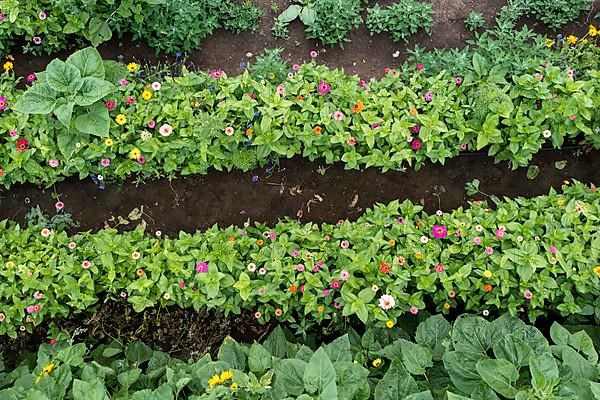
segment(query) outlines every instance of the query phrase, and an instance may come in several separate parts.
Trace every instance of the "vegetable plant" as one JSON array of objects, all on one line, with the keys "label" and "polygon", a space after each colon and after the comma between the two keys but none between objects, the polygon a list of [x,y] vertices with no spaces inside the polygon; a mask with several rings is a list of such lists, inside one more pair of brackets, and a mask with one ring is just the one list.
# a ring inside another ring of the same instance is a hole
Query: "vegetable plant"
[{"label": "vegetable plant", "polygon": [[430,3],[413,0],[402,0],[382,9],[378,4],[371,8],[367,9],[368,15],[366,21],[366,25],[371,35],[383,32],[389,32],[395,41],[402,41],[408,42],[407,38],[415,33],[420,29],[425,30],[430,35],[433,21],[432,16],[433,11]]}]

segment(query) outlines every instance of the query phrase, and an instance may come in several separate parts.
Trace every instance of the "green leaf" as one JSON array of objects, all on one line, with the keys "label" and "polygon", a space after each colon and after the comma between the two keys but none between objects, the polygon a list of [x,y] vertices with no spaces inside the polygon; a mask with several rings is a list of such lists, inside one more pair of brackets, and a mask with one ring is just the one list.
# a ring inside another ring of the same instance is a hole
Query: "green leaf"
[{"label": "green leaf", "polygon": [[540,170],[538,166],[534,165],[530,165],[528,168],[527,173],[527,175],[526,175],[529,180],[534,180],[539,174]]},{"label": "green leaf", "polygon": [[500,359],[506,359],[519,368],[528,365],[530,358],[533,354],[531,347],[526,342],[514,335],[507,335],[493,346],[494,355]]},{"label": "green leaf", "polygon": [[562,160],[560,161],[556,161],[554,164],[554,165],[557,170],[562,170],[566,167],[567,163],[567,161],[566,160]]},{"label": "green leaf", "polygon": [[112,36],[112,32],[109,25],[108,20],[98,18],[94,16],[89,23],[88,30],[83,32],[86,39],[88,39],[94,47],[95,47],[104,42],[110,40]]},{"label": "green leaf", "polygon": [[486,320],[478,316],[472,315],[461,315],[456,320],[452,329],[451,337],[453,346],[455,350],[463,352],[477,352],[485,354],[501,337],[498,328]]},{"label": "green leaf", "polygon": [[284,333],[282,328],[278,325],[269,335],[267,339],[263,344],[272,356],[278,358],[283,358],[286,356],[287,348],[287,341]]},{"label": "green leaf", "polygon": [[304,361],[296,359],[285,359],[278,362],[275,366],[276,374],[275,373],[276,380],[282,383],[288,394],[298,396],[304,393],[304,374],[308,364]]},{"label": "green leaf", "polygon": [[12,108],[15,111],[27,114],[47,114],[51,113],[55,106],[58,98],[58,93],[54,90],[45,82],[40,82],[35,84],[30,88],[20,97]]},{"label": "green leaf", "polygon": [[430,349],[434,360],[441,360],[442,357],[445,351],[442,341],[447,338],[451,330],[451,324],[440,314],[428,318],[417,327],[415,339],[416,343],[426,346]]},{"label": "green leaf", "polygon": [[246,367],[246,357],[243,346],[228,335],[224,340],[218,352],[217,359],[225,362],[229,364],[232,368],[243,371]]},{"label": "green leaf", "polygon": [[56,91],[67,94],[73,94],[79,90],[83,84],[82,76],[79,70],[74,66],[57,59],[53,59],[48,65],[46,71],[46,81],[50,88]]},{"label": "green leaf", "polygon": [[74,103],[67,103],[65,104],[61,104],[56,107],[53,112],[59,121],[67,128],[69,128],[73,111]]},{"label": "green leaf", "polygon": [[66,61],[69,64],[75,67],[80,71],[81,77],[85,78],[88,77],[93,77],[101,79],[105,79],[105,70],[104,63],[100,54],[95,48],[89,47],[84,49],[77,51],[68,57]]},{"label": "green leaf", "polygon": [[443,355],[443,364],[452,382],[456,388],[465,393],[470,394],[474,392],[481,383],[481,378],[476,368],[476,364],[482,360],[487,359],[487,355],[480,353],[452,351]]},{"label": "green leaf", "polygon": [[501,359],[484,359],[477,362],[476,367],[478,373],[485,382],[497,392],[506,397],[510,398],[514,398],[518,390],[512,385],[519,377],[518,371],[514,364],[507,360]]},{"label": "green leaf", "polygon": [[336,339],[324,347],[325,351],[330,359],[333,363],[338,362],[352,362],[352,353],[349,339],[347,334]]},{"label": "green leaf", "polygon": [[139,378],[142,372],[143,371],[139,368],[135,367],[133,368],[125,371],[119,374],[118,373],[117,379],[120,384],[125,387],[129,387],[135,383]]},{"label": "green leaf", "polygon": [[138,341],[130,344],[126,347],[124,352],[127,359],[139,365],[140,364],[147,361],[151,359],[153,352],[148,346],[143,343]]},{"label": "green leaf", "polygon": [[469,397],[466,397],[449,392],[446,392],[447,398],[447,400],[473,400]]},{"label": "green leaf", "polygon": [[87,382],[76,379],[73,382],[73,398],[79,400],[89,399],[90,400],[110,400],[107,394],[103,383],[97,378],[89,382]]},{"label": "green leaf", "polygon": [[356,363],[350,362],[337,362],[333,364],[337,374],[337,378],[338,394],[341,399],[345,399],[368,400],[370,397],[370,387],[367,378],[369,374],[369,370]]},{"label": "green leaf", "polygon": [[300,5],[292,4],[277,17],[277,20],[281,23],[286,24],[292,21],[297,18],[300,14],[302,8]]},{"label": "green leaf", "polygon": [[304,382],[307,392],[311,394],[318,394],[320,400],[337,400],[338,398],[336,380],[336,374],[334,366],[322,347],[315,351],[310,360],[304,374]]},{"label": "green leaf", "polygon": [[250,348],[248,355],[248,364],[250,372],[264,372],[271,368],[272,364],[272,360],[271,355],[261,344],[254,342]]},{"label": "green leaf", "polygon": [[109,112],[104,105],[100,103],[95,103],[86,109],[82,109],[78,116],[76,117],[74,125],[76,129],[83,133],[104,137],[108,137],[110,126]]},{"label": "green leaf", "polygon": [[530,362],[531,382],[534,389],[542,389],[552,382],[554,379],[559,377],[558,367],[555,359],[551,353],[548,352],[531,358]]},{"label": "green leaf", "polygon": [[109,82],[99,78],[91,77],[87,77],[83,79],[83,84],[75,99],[76,104],[80,106],[89,106],[113,92],[117,88]]},{"label": "green leaf", "polygon": [[414,375],[424,375],[426,368],[433,366],[431,351],[427,347],[413,343],[403,339],[398,339],[400,340],[402,355],[402,360],[408,372]]},{"label": "green leaf", "polygon": [[76,367],[81,366],[84,362],[83,358],[87,352],[87,349],[84,343],[78,343],[80,344],[73,345],[59,351],[56,356],[57,359],[70,366]]},{"label": "green leaf", "polygon": [[409,395],[418,392],[417,384],[413,378],[408,373],[399,360],[395,359],[382,379],[378,383],[375,388],[375,393],[374,400],[404,400]]}]

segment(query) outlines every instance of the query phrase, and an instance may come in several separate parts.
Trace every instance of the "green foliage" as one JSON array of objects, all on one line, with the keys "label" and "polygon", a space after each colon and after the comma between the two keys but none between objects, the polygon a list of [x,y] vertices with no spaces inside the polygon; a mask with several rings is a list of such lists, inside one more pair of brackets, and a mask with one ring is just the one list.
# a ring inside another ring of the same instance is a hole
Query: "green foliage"
[{"label": "green foliage", "polygon": [[62,231],[66,230],[70,228],[79,226],[79,224],[73,220],[71,213],[60,212],[52,216],[44,213],[39,206],[34,207],[26,214],[25,219],[27,226],[43,226],[49,228],[47,229]]},{"label": "green foliage", "polygon": [[65,61],[55,59],[48,64],[46,71],[38,76],[38,81],[22,95],[13,107],[15,111],[26,114],[54,115],[65,131],[64,136],[82,135],[80,136],[95,135],[103,137],[108,136],[110,125],[109,112],[101,100],[115,91],[116,87],[110,82],[106,80],[105,66],[98,51],[93,48],[87,48],[74,53]]},{"label": "green foliage", "polygon": [[471,11],[468,16],[465,20],[465,25],[468,30],[472,32],[474,32],[481,28],[485,25],[485,19],[484,14],[479,12]]},{"label": "green foliage", "polygon": [[312,7],[314,14],[314,22],[306,24],[306,37],[309,39],[318,39],[325,45],[339,45],[343,47],[344,43],[350,41],[347,37],[349,31],[358,27],[362,22],[360,15],[361,8],[360,3],[361,0],[317,0]]},{"label": "green foliage", "polygon": [[368,15],[366,21],[366,25],[371,35],[383,32],[389,32],[396,42],[401,40],[408,42],[407,38],[416,33],[419,29],[423,29],[429,34],[431,34],[432,20],[433,9],[430,3],[413,0],[402,0],[383,9],[377,5],[367,9]]},{"label": "green foliage", "polygon": [[[7,14],[7,18],[0,23],[0,55],[8,53],[13,45],[23,39],[25,43],[23,50],[34,54],[53,53],[86,42],[96,46],[112,38],[115,33],[120,37],[133,32],[134,37],[147,39],[150,45],[156,49],[171,52],[198,49],[202,40],[217,28],[223,27],[237,33],[244,29],[256,29],[256,21],[262,14],[262,10],[248,0],[242,3],[237,3],[230,0],[223,1],[209,0],[129,0],[125,1],[101,0],[31,0],[25,1],[9,0],[2,2],[2,12]],[[40,38],[40,44],[34,43],[34,38]]]},{"label": "green foliage", "polygon": [[71,345],[62,340],[53,346],[44,344],[39,347],[36,359],[32,354],[15,369],[4,374],[0,396],[13,399],[80,399],[83,394],[92,399],[124,398],[139,399],[192,399],[289,400],[294,399],[401,400],[492,399],[505,398],[528,399],[593,399],[598,390],[598,354],[589,336],[582,329],[572,333],[555,323],[551,329],[552,346],[538,329],[506,314],[493,322],[471,315],[460,315],[453,326],[440,315],[435,315],[418,324],[415,335],[397,327],[386,329],[367,329],[362,338],[354,330],[314,349],[305,344],[287,341],[285,331],[278,326],[262,343],[240,344],[230,337],[224,339],[215,360],[208,354],[197,360],[182,361],[138,342],[124,346],[118,341],[101,345],[90,351],[84,344]]},{"label": "green foliage", "polygon": [[[111,66],[111,83],[127,77],[128,82],[88,108],[94,113],[81,114],[85,106],[74,106],[70,130],[64,129],[68,114],[57,108],[56,91],[40,91],[48,86],[46,73],[24,95],[11,74],[0,74],[1,95],[7,99],[9,108],[1,113],[0,128],[6,132],[16,131],[16,136],[0,136],[0,166],[5,172],[0,178],[0,184],[8,187],[16,182],[51,183],[78,173],[82,179],[92,174],[120,180],[132,174],[143,176],[169,176],[205,173],[211,168],[229,170],[234,167],[232,154],[241,150],[254,150],[259,165],[300,154],[309,159],[324,158],[327,163],[342,161],[348,169],[376,166],[386,170],[401,170],[408,166],[419,169],[426,161],[443,163],[460,152],[462,148],[485,150],[497,161],[509,160],[513,168],[527,165],[545,142],[559,149],[566,140],[580,136],[600,149],[600,135],[597,130],[600,82],[597,70],[587,70],[587,79],[569,77],[569,72],[550,65],[530,64],[526,72],[516,75],[488,54],[473,53],[468,72],[454,77],[446,72],[427,77],[428,65],[421,71],[399,74],[394,69],[380,80],[358,85],[361,78],[311,62],[297,67],[298,71],[279,81],[286,71],[284,62],[276,61],[279,50],[273,50],[249,68],[256,79],[247,71],[237,77],[227,77],[221,72],[191,73],[184,69],[181,76],[164,76],[160,90],[147,92],[152,97],[146,100],[141,95],[153,83],[144,81],[140,72],[128,73],[113,63],[103,63]],[[25,114],[9,109],[16,104],[21,111],[26,103],[44,114]],[[329,94],[318,94],[319,81],[332,85]],[[172,134],[163,137],[158,131],[167,123],[174,129]],[[21,139],[29,140],[30,148],[21,152],[16,143]],[[106,115],[110,116],[108,142],[99,136],[107,133]],[[115,109],[107,112],[104,101],[115,102]],[[79,73],[57,61],[52,66]],[[417,137],[422,147],[413,149],[411,139]],[[74,83],[69,82],[60,89],[72,91]],[[58,168],[49,167],[49,160],[59,160]],[[112,160],[108,168],[99,163],[105,158]],[[335,111],[343,113],[340,120],[333,119]],[[410,131],[417,124],[419,129],[418,136]],[[151,119],[158,125],[154,128],[147,128]],[[136,162],[140,155],[145,156],[145,163]],[[426,91],[432,95],[431,102],[425,99]],[[549,137],[542,136],[545,130],[552,131]],[[76,102],[82,97],[65,97]],[[361,101],[360,111],[353,106]],[[59,115],[48,114],[56,108]],[[101,118],[91,120],[96,112]],[[30,96],[33,92],[46,97]]]},{"label": "green foliage", "polygon": [[275,48],[273,49],[265,49],[263,56],[255,56],[255,63],[250,63],[249,66],[250,75],[257,80],[265,80],[274,83],[280,83],[285,80],[290,69],[288,63],[281,58],[281,53],[283,52],[283,48]]},{"label": "green foliage", "polygon": [[508,4],[500,10],[498,18],[503,21],[510,21],[515,22],[523,16],[531,16],[542,22],[551,29],[556,30],[570,22],[577,19],[582,12],[590,10],[593,2],[592,0],[509,0]]},{"label": "green foliage", "polygon": [[[402,315],[424,309],[427,303],[440,312],[457,309],[496,314],[506,311],[516,315],[521,307],[531,321],[550,312],[600,320],[600,277],[597,263],[600,243],[597,227],[600,216],[600,192],[576,183],[563,187],[564,193],[525,199],[498,201],[493,212],[484,204],[437,216],[424,214],[422,207],[407,201],[378,205],[354,222],[318,225],[287,220],[270,227],[258,223],[226,228],[213,227],[202,233],[180,233],[177,238],[154,238],[144,234],[143,225],[134,230],[120,234],[114,228],[68,236],[64,231],[44,231],[45,226],[22,227],[8,221],[0,222],[0,311],[6,316],[0,324],[0,334],[15,335],[21,325],[29,331],[48,317],[90,309],[102,298],[115,298],[124,290],[136,313],[155,305],[218,309],[227,315],[247,308],[257,312],[258,320],[303,321],[306,327],[331,320],[334,326],[353,315],[369,326],[384,326],[388,320],[398,323]],[[433,229],[435,225],[447,227],[445,238],[434,238]],[[388,310],[380,307],[385,295],[393,295],[394,303]],[[41,304],[41,311],[27,314],[27,306]],[[44,294],[42,299],[33,299],[36,290]]]}]

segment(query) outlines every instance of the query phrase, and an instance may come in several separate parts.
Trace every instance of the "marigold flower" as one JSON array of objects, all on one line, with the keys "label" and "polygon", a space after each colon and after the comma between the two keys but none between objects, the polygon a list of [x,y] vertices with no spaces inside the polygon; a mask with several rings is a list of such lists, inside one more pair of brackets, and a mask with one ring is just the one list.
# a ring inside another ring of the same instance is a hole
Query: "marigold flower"
[{"label": "marigold flower", "polygon": [[353,105],[352,110],[355,113],[361,113],[364,109],[364,105],[362,101],[359,100]]}]

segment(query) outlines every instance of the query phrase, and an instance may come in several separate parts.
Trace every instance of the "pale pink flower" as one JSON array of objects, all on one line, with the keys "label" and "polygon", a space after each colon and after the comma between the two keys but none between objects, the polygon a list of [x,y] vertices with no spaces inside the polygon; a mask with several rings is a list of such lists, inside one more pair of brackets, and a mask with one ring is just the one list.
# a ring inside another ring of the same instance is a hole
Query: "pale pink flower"
[{"label": "pale pink flower", "polygon": [[50,159],[48,163],[50,167],[55,168],[59,165],[59,161],[55,159]]},{"label": "pale pink flower", "polygon": [[168,124],[164,124],[159,128],[159,132],[162,136],[167,137],[171,135],[173,130],[173,128]]},{"label": "pale pink flower", "polygon": [[379,298],[379,305],[381,309],[387,310],[393,308],[395,305],[395,300],[391,295],[385,294]]},{"label": "pale pink flower", "polygon": [[342,242],[341,240],[340,246],[344,249],[345,249],[349,248],[350,244],[349,241],[345,240],[343,240]]},{"label": "pale pink flower", "polygon": [[419,310],[416,306],[411,306],[409,310],[411,314],[416,315],[418,314]]},{"label": "pale pink flower", "polygon": [[55,203],[55,207],[57,211],[59,211],[63,209],[64,207],[64,203],[62,201],[58,201]]},{"label": "pale pink flower", "polygon": [[344,281],[348,280],[350,276],[349,272],[346,270],[342,270],[340,273],[340,279]]},{"label": "pale pink flower", "polygon": [[528,290],[525,290],[523,294],[526,299],[530,300],[533,296],[532,292]]}]

